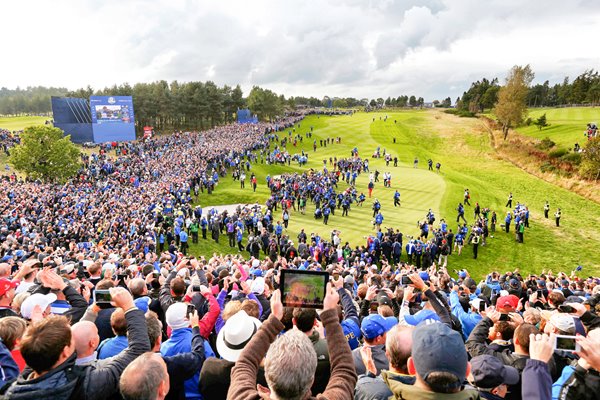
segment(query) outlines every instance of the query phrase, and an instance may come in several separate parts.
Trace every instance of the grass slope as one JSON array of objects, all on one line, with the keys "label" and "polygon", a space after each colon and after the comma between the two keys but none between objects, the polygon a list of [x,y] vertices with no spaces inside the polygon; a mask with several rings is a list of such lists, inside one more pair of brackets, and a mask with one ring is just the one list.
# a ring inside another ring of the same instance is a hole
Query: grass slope
[{"label": "grass slope", "polygon": [[[584,265],[584,274],[600,271],[594,248],[600,237],[600,206],[577,195],[536,178],[509,163],[498,159],[489,143],[489,137],[481,127],[481,122],[475,119],[462,119],[435,111],[402,111],[390,113],[386,123],[381,118],[387,113],[361,113],[350,116],[325,117],[309,116],[294,131],[303,134],[314,127],[313,139],[342,136],[342,144],[334,144],[312,151],[312,139],[306,139],[298,148],[288,143],[288,150],[293,154],[304,150],[310,154],[308,168],[322,169],[324,158],[349,156],[352,148],[357,146],[362,157],[370,156],[378,146],[399,157],[401,162],[397,168],[386,167],[383,159],[370,159],[370,169],[392,173],[392,189],[384,188],[382,182],[376,185],[374,194],[382,203],[383,225],[400,229],[406,235],[417,235],[416,221],[424,218],[428,209],[432,208],[436,214],[436,224],[444,217],[455,230],[456,206],[461,200],[464,188],[470,188],[473,203],[478,202],[497,211],[499,223],[507,212],[504,206],[508,192],[513,192],[515,202],[523,202],[531,208],[531,228],[525,232],[525,245],[514,242],[514,233],[497,232],[480,251],[478,260],[473,260],[470,248],[465,250],[462,256],[450,256],[449,267],[454,269],[467,268],[479,277],[491,270],[519,268],[523,271],[537,271],[547,269],[571,271],[579,264]],[[315,206],[309,205],[306,215],[292,213],[289,229],[285,232],[294,241],[300,229],[304,228],[307,233],[318,232],[328,238],[333,228],[342,230],[342,239],[354,245],[365,243],[364,237],[373,232],[371,206],[372,200],[367,199],[363,208],[352,207],[349,217],[341,217],[341,213],[331,217],[328,226],[311,218]],[[296,166],[284,167],[260,164],[251,166],[258,178],[259,188],[255,194],[248,188],[241,190],[239,184],[228,177],[221,181],[214,195],[200,195],[199,203],[204,207],[219,204],[264,202],[268,196],[265,180],[267,174],[275,175],[287,171],[303,171]],[[228,253],[227,239],[223,237],[218,247],[210,239],[192,247],[194,254]],[[552,215],[557,207],[562,207],[563,215],[560,228],[556,228],[552,219],[544,220],[542,209],[545,199],[550,201]],[[441,174],[425,170],[428,157],[442,164]],[[396,188],[401,191],[403,207],[394,209],[392,196]],[[358,190],[367,193],[368,175],[362,174],[357,181]],[[413,169],[412,163],[415,156],[419,158],[419,169]],[[467,206],[466,219],[472,220],[472,209]],[[339,190],[346,188],[341,181]]]},{"label": "grass slope", "polygon": [[529,115],[534,121],[546,112],[547,121],[551,126],[540,130],[534,125],[520,127],[516,130],[525,135],[540,139],[548,137],[556,143],[558,147],[565,148],[572,148],[577,141],[582,147],[586,141],[584,133],[587,124],[591,122],[600,123],[600,108],[590,107],[578,107],[574,108],[544,108],[530,109]]},{"label": "grass slope", "polygon": [[17,130],[21,130],[28,126],[35,125],[44,125],[46,121],[50,119],[50,117],[28,116],[22,116],[18,117],[0,117],[0,128],[7,129],[12,131]]}]

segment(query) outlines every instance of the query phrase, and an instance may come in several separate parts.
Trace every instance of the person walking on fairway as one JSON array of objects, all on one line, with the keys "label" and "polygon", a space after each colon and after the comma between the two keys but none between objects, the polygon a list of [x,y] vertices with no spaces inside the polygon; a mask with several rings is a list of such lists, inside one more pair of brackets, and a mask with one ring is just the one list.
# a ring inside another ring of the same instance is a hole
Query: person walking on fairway
[{"label": "person walking on fairway", "polygon": [[509,233],[510,225],[510,224],[512,220],[512,216],[510,212],[511,211],[508,211],[505,220],[505,227],[506,233]]},{"label": "person walking on fairway", "polygon": [[419,162],[417,157],[415,157],[414,162],[413,164],[414,168],[418,168],[418,162]]},{"label": "person walking on fairway", "polygon": [[470,205],[469,198],[470,200],[470,195],[468,187],[464,192],[464,204],[466,205]]},{"label": "person walking on fairway", "polygon": [[546,200],[544,207],[544,215],[546,219],[548,219],[550,207],[549,202]]},{"label": "person walking on fairway", "polygon": [[466,224],[467,222],[464,216],[464,207],[462,203],[459,203],[457,209],[456,209],[458,213],[456,221],[458,223],[461,217]]},{"label": "person walking on fairway", "polygon": [[512,203],[513,197],[512,192],[510,192],[508,198],[506,205],[506,207],[511,208],[512,208]]},{"label": "person walking on fairway", "polygon": [[556,227],[558,227],[560,226],[561,210],[562,209],[558,208],[554,216],[555,216]]},{"label": "person walking on fairway", "polygon": [[472,239],[471,243],[473,244],[473,258],[477,260],[479,241],[480,243],[480,239],[478,234],[475,234]]},{"label": "person walking on fairway", "polygon": [[399,206],[400,206],[400,193],[397,189],[394,194],[394,207]]}]

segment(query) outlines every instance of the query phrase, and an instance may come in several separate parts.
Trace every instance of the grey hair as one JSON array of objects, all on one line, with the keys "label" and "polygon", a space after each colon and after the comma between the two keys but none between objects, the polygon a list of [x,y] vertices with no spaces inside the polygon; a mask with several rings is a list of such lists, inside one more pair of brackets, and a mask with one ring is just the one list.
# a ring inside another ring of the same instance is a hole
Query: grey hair
[{"label": "grey hair", "polygon": [[144,289],[146,285],[145,280],[141,278],[133,278],[129,283],[129,289],[133,295],[135,295],[140,296],[143,292]]},{"label": "grey hair", "polygon": [[265,377],[269,387],[275,394],[278,399],[293,400],[302,400],[310,390],[313,382],[317,364],[317,356],[312,344],[307,335],[297,330],[291,330],[278,338],[270,347],[267,353],[265,361]]},{"label": "grey hair", "polygon": [[163,381],[168,380],[168,376],[164,362],[160,356],[151,352],[147,352],[138,357],[126,367],[121,376],[119,385],[121,394],[125,400],[156,400],[159,386]]}]

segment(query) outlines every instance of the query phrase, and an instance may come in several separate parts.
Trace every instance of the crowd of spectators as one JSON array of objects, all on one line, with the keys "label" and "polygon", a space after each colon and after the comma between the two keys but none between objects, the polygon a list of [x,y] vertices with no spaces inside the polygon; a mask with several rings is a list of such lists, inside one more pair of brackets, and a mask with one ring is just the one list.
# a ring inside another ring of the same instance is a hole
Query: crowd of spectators
[{"label": "crowd of spectators", "polygon": [[[439,398],[577,399],[596,398],[600,383],[600,278],[579,278],[576,270],[570,273],[543,271],[538,275],[521,275],[519,271],[493,272],[478,282],[465,270],[452,272],[434,263],[424,271],[401,261],[397,267],[383,261],[380,267],[357,255],[352,263],[291,256],[244,258],[238,254],[205,258],[186,257],[180,252],[166,252],[140,260],[102,247],[91,253],[79,248],[61,256],[50,245],[38,254],[22,254],[19,258],[0,264],[0,367],[4,397],[14,399],[124,398],[128,399],[183,398],[196,399],[303,398],[408,399]],[[328,271],[330,278],[322,310],[282,307],[279,280],[281,269]],[[556,340],[569,335],[579,347],[554,349]]]}]

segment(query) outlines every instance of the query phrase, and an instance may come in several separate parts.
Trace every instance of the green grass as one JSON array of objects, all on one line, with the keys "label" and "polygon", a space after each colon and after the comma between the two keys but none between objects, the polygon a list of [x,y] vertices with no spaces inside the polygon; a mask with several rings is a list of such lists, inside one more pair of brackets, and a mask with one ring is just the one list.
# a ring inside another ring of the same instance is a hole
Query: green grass
[{"label": "green grass", "polygon": [[[436,213],[436,226],[442,217],[450,222],[450,227],[455,229],[456,206],[462,198],[464,188],[470,188],[473,203],[496,210],[499,222],[503,220],[506,210],[504,206],[508,192],[513,191],[514,202],[523,202],[531,209],[530,228],[525,233],[525,244],[515,243],[514,233],[497,232],[480,251],[478,260],[473,260],[471,249],[466,247],[462,256],[451,255],[449,265],[451,269],[467,268],[478,277],[494,269],[503,270],[519,268],[524,272],[546,269],[570,271],[580,264],[584,266],[583,274],[597,273],[600,269],[594,248],[600,237],[600,206],[568,191],[543,181],[498,158],[490,146],[488,135],[482,132],[480,121],[449,116],[438,111],[416,111],[390,112],[387,122],[378,119],[386,113],[370,114],[360,113],[352,116],[322,117],[311,116],[305,119],[297,131],[304,133],[314,126],[313,139],[342,136],[342,142],[312,151],[312,140],[305,140],[297,149],[288,143],[288,150],[293,154],[303,149],[309,153],[309,168],[321,169],[325,158],[349,156],[351,148],[357,146],[362,157],[370,156],[377,146],[400,157],[401,163],[397,168],[386,168],[383,158],[377,160],[370,158],[370,169],[392,172],[392,189],[384,188],[382,182],[375,187],[374,196],[382,202],[383,226],[398,228],[406,235],[418,235],[416,222],[423,219],[429,207]],[[353,206],[348,217],[341,217],[341,213],[331,216],[327,226],[311,217],[315,207],[309,204],[306,215],[292,212],[289,229],[285,232],[294,242],[300,229],[304,228],[307,233],[316,232],[328,238],[332,229],[342,230],[342,240],[354,245],[364,244],[366,235],[373,233],[371,204],[373,199],[367,199],[363,208]],[[238,184],[228,177],[221,181],[213,195],[201,195],[199,201],[203,207],[219,204],[264,202],[268,196],[265,180],[267,173],[274,175],[287,171],[303,171],[296,166],[277,167],[258,164],[251,167],[258,177],[259,188],[255,194],[248,188],[240,190]],[[192,247],[192,252],[205,255],[214,252],[228,253],[227,239],[223,236],[220,246],[215,247],[210,239]],[[553,220],[544,220],[542,211],[545,199],[550,202],[553,214],[557,206],[563,210],[561,228],[555,228]],[[442,163],[441,175],[427,170],[426,161],[429,157]],[[367,192],[368,175],[362,174],[357,181],[357,190]],[[402,207],[394,209],[392,196],[397,187],[402,195]],[[418,169],[413,169],[412,162],[416,155],[420,160]],[[472,209],[467,206],[466,218],[472,220]],[[339,190],[346,188],[341,181]]]},{"label": "green grass", "polygon": [[51,119],[50,117],[26,116],[22,116],[18,117],[0,117],[0,128],[7,129],[12,131],[17,130],[22,130],[26,127],[33,125],[43,125],[46,121]]},{"label": "green grass", "polygon": [[592,107],[580,107],[576,108],[542,108],[530,109],[529,116],[534,121],[546,112],[547,121],[550,126],[540,130],[534,125],[521,127],[516,130],[525,135],[539,139],[548,137],[557,144],[557,147],[566,148],[573,148],[576,141],[583,147],[587,140],[584,134],[587,124],[591,122],[600,123],[600,108]]}]

